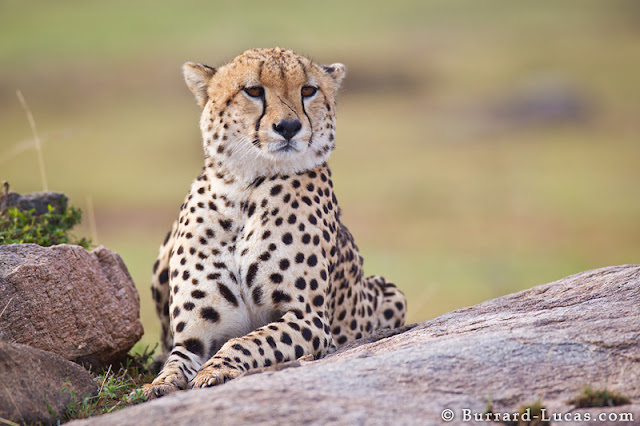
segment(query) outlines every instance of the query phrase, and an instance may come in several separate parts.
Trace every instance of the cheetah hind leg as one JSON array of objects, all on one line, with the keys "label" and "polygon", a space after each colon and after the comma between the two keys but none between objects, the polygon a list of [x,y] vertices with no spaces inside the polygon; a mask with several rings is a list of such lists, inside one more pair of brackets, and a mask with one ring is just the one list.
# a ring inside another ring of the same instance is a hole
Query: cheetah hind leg
[{"label": "cheetah hind leg", "polygon": [[169,275],[169,262],[174,243],[174,238],[177,231],[178,222],[174,221],[172,228],[167,234],[159,250],[158,256],[153,268],[151,291],[155,305],[157,314],[161,324],[161,335],[162,353],[156,357],[152,369],[160,371],[169,354],[173,348],[173,337],[170,328],[169,303],[170,296]]},{"label": "cheetah hind leg", "polygon": [[389,282],[382,276],[371,276],[364,279],[366,288],[374,288],[378,289],[378,300],[383,299],[378,307],[377,312],[377,328],[398,328],[405,324],[406,309],[407,305],[405,296],[393,283]]}]

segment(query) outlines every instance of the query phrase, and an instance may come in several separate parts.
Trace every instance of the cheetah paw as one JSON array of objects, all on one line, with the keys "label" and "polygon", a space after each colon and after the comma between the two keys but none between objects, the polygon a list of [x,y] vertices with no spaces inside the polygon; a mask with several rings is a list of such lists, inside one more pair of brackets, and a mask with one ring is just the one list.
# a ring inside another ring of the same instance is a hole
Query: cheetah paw
[{"label": "cheetah paw", "polygon": [[200,370],[196,376],[192,380],[190,384],[190,388],[201,388],[210,387],[222,384],[241,375],[241,372],[237,370],[225,367],[219,368],[206,367]]},{"label": "cheetah paw", "polygon": [[143,397],[147,400],[155,399],[175,392],[181,389],[176,386],[171,384],[153,384],[143,384],[142,391]]}]

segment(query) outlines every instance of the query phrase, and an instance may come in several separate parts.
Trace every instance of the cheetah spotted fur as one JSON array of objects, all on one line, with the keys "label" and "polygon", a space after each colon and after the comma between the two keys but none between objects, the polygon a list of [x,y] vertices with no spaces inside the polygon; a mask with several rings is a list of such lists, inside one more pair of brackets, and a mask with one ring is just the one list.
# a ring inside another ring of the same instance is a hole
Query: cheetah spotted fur
[{"label": "cheetah spotted fur", "polygon": [[406,303],[403,293],[382,277],[363,277],[362,261],[349,230],[341,223],[330,171],[326,162],[334,146],[336,93],[346,72],[342,63],[322,67],[291,51],[278,48],[248,50],[219,69],[188,62],[183,67],[186,83],[203,110],[200,122],[205,154],[205,167],[193,183],[175,223],[162,244],[154,269],[152,293],[162,325],[162,341],[166,362],[157,378],[142,389],[146,398],[154,398],[182,389],[219,385],[250,370],[311,355],[317,358],[383,327],[400,327],[404,322]]}]

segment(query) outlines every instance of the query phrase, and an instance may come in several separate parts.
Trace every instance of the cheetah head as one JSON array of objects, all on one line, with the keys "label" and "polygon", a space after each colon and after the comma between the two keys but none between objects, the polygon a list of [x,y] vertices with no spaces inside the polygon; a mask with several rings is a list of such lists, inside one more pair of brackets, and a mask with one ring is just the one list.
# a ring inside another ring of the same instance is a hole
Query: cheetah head
[{"label": "cheetah head", "polygon": [[338,63],[327,66],[321,66],[289,50],[276,48],[248,50],[225,65],[216,69],[205,65],[188,62],[182,66],[186,83],[195,96],[198,104],[203,108],[200,124],[207,165],[223,167],[240,177],[250,180],[258,176],[302,172],[325,162],[334,147],[335,115],[335,103],[336,93],[346,72],[344,65]]}]

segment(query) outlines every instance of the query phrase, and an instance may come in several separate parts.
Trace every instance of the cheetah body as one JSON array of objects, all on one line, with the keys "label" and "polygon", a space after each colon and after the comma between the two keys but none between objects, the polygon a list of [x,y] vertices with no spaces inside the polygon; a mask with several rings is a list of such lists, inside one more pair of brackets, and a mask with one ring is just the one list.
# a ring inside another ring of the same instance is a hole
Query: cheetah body
[{"label": "cheetah body", "polygon": [[174,225],[162,245],[154,270],[152,292],[163,329],[162,343],[167,357],[160,375],[143,390],[148,399],[188,387],[204,387],[223,383],[249,370],[311,355],[317,358],[380,327],[397,327],[403,324],[406,306],[404,295],[382,277],[363,277],[362,261],[349,230],[341,223],[327,159],[334,146],[335,96],[345,71],[341,64],[322,67],[290,51],[277,48],[249,50],[218,70],[189,62],[184,67],[186,81],[202,108],[201,126],[206,162],[201,175],[194,181]]}]

